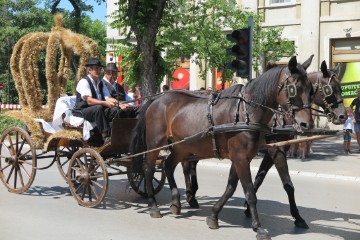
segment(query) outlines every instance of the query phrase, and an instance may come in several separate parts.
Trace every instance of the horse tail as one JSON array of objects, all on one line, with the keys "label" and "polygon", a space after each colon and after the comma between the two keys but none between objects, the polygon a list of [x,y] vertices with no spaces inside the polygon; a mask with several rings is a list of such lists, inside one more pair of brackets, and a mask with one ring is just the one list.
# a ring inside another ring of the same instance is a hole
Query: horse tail
[{"label": "horse tail", "polygon": [[[138,112],[137,117],[138,120],[132,133],[132,138],[130,145],[130,149],[129,149],[131,154],[135,154],[139,153],[144,152],[147,150],[146,139],[146,113],[149,107],[152,103],[152,102],[158,98],[158,96],[148,100],[146,103],[141,106]],[[135,172],[142,172],[143,160],[144,162],[145,158],[144,155],[140,155],[132,158],[132,171]]]}]

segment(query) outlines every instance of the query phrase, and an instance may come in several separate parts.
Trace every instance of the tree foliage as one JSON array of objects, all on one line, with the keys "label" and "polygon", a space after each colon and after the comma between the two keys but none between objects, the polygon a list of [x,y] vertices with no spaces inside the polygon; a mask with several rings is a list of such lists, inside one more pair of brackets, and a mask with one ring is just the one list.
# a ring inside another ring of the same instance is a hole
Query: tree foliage
[{"label": "tree foliage", "polygon": [[[13,48],[17,41],[23,36],[31,32],[50,32],[54,23],[51,11],[52,7],[51,2],[55,3],[61,1],[53,1],[45,0],[41,1],[31,0],[16,1],[6,0],[0,0],[0,10],[1,8],[0,20],[2,27],[0,33],[0,83],[4,84],[3,94],[2,98],[3,102],[7,102],[8,96],[7,97],[8,88],[10,94],[9,103],[18,103],[17,93],[11,75],[9,75],[8,66],[9,57],[11,56]],[[93,11],[93,7],[85,4],[86,1],[76,1],[68,0],[72,2],[82,3],[81,8],[82,10],[80,27],[78,32],[87,36],[95,40],[99,45],[101,54],[105,56],[106,40],[106,30],[105,23],[98,20],[93,21],[86,14],[87,11]],[[39,58],[39,78],[42,88],[44,99],[46,99],[46,95],[47,87],[45,73],[45,52],[41,52]],[[57,9],[63,13],[64,17],[64,27],[74,30],[77,23],[72,11],[61,9]],[[97,0],[98,5],[106,0]],[[40,5],[45,2],[45,7]],[[67,85],[71,88],[72,84]],[[8,87],[8,81],[10,84]]]},{"label": "tree foliage", "polygon": [[[235,0],[208,0],[194,5],[194,1],[178,0],[168,0],[165,5],[163,16],[157,27],[153,25],[154,11],[149,5],[160,1],[124,0],[119,0],[118,9],[113,16],[114,20],[111,26],[121,30],[124,37],[119,43],[118,54],[125,57],[125,81],[132,85],[143,81],[141,67],[146,56],[139,46],[135,46],[130,42],[134,37],[137,41],[137,45],[142,44],[137,40],[141,38],[147,40],[150,30],[159,28],[152,46],[158,53],[148,57],[156,58],[158,65],[157,76],[151,84],[158,86],[165,74],[170,78],[177,60],[183,56],[189,57],[197,54],[193,61],[200,66],[201,77],[205,78],[207,71],[219,66],[223,72],[223,79],[232,80],[233,71],[223,67],[226,63],[231,61],[232,57],[226,55],[226,48],[230,48],[234,44],[226,40],[226,34],[236,29],[247,27],[249,16],[253,16],[254,24],[253,65],[255,71],[259,73],[265,55],[267,61],[276,61],[283,56],[294,54],[295,48],[293,44],[281,38],[282,28],[274,28],[262,29],[261,24],[261,16],[236,6]],[[136,18],[130,16],[133,12],[131,7],[137,5]]]}]

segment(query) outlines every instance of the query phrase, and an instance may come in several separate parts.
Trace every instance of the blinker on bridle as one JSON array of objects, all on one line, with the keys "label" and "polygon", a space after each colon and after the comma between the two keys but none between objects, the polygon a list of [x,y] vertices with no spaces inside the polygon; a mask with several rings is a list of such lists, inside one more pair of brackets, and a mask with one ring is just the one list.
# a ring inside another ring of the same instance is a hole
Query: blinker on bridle
[{"label": "blinker on bridle", "polygon": [[344,101],[341,99],[337,100],[335,96],[332,88],[330,84],[330,83],[336,75],[337,74],[332,73],[326,85],[323,86],[321,82],[322,76],[323,75],[319,73],[317,77],[317,81],[315,85],[316,89],[315,88],[314,95],[315,95],[318,90],[320,91],[325,108],[325,109],[328,113],[326,114],[329,120],[330,121],[335,115],[333,109],[333,107],[337,107],[338,105]]}]

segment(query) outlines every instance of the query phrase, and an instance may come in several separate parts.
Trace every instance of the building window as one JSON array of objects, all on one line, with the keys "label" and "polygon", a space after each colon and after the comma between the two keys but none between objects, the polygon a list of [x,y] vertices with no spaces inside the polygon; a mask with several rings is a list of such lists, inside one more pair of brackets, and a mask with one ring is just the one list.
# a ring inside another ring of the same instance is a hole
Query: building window
[{"label": "building window", "polygon": [[270,5],[277,4],[293,3],[291,2],[294,0],[270,0]]}]

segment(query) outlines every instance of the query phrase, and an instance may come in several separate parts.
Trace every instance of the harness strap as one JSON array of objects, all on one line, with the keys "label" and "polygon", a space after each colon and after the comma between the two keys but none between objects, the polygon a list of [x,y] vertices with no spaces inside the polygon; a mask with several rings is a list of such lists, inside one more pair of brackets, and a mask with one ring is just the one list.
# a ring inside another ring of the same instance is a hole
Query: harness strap
[{"label": "harness strap", "polygon": [[219,159],[223,159],[222,158],[218,149],[216,138],[215,134],[213,130],[214,126],[213,115],[213,106],[219,101],[221,94],[221,92],[215,93],[217,92],[212,92],[212,94],[210,96],[208,103],[208,116],[207,114],[209,126],[207,133],[211,135],[212,137],[212,142],[214,155]]}]

